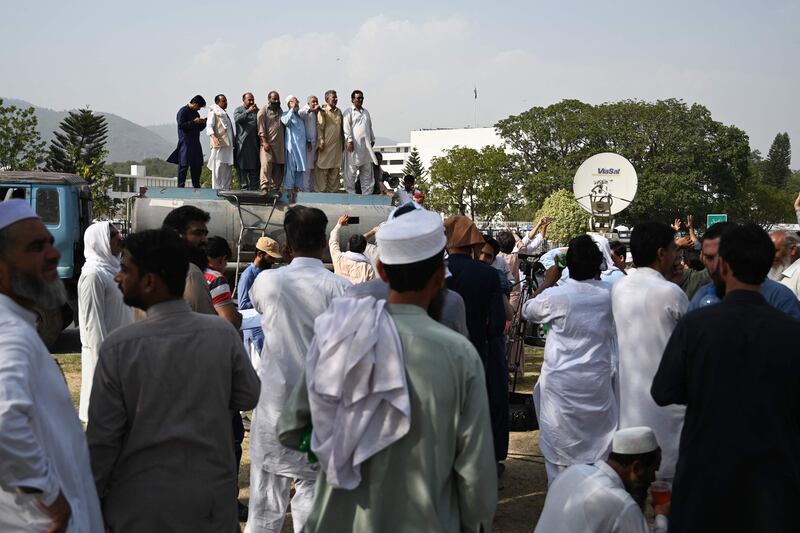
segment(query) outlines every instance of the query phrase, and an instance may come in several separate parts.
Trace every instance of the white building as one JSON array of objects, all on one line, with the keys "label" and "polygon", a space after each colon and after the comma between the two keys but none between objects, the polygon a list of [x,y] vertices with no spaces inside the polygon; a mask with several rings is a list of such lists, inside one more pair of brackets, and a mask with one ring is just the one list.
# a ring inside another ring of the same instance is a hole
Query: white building
[{"label": "white building", "polygon": [[131,165],[131,173],[127,175],[123,174],[115,174],[116,178],[116,182],[109,191],[109,197],[116,199],[126,199],[136,195],[143,188],[177,187],[177,177],[155,177],[146,175],[146,167],[142,165]]},{"label": "white building", "polygon": [[430,168],[431,160],[435,157],[442,157],[446,151],[456,146],[471,148],[480,150],[486,146],[500,146],[504,144],[503,140],[492,126],[487,128],[447,128],[414,130],[410,131],[410,141],[391,146],[375,146],[375,150],[381,152],[383,156],[382,169],[393,176],[402,176],[404,167],[411,151],[416,148],[419,154],[422,165],[426,170]]}]

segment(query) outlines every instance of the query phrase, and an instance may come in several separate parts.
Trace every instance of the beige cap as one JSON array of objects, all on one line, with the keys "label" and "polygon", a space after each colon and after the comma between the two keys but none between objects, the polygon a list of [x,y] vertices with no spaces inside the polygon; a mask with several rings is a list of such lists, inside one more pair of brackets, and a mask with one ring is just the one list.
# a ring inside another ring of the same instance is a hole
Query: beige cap
[{"label": "beige cap", "polygon": [[612,452],[625,455],[632,455],[648,453],[660,448],[655,435],[651,428],[643,426],[631,427],[618,430],[613,437],[612,448]]},{"label": "beige cap", "polygon": [[284,256],[280,255],[278,242],[268,237],[264,236],[264,237],[259,238],[256,244],[257,249],[266,253],[272,257],[280,259]]}]

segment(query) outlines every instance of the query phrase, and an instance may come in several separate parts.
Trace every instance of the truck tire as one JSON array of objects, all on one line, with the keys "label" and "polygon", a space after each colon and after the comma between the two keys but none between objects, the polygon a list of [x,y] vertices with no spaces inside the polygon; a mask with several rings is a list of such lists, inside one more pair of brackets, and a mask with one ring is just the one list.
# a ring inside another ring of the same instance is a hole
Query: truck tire
[{"label": "truck tire", "polygon": [[53,309],[43,309],[35,306],[34,311],[37,318],[37,330],[44,343],[49,349],[54,345],[64,328],[64,316],[61,308]]}]

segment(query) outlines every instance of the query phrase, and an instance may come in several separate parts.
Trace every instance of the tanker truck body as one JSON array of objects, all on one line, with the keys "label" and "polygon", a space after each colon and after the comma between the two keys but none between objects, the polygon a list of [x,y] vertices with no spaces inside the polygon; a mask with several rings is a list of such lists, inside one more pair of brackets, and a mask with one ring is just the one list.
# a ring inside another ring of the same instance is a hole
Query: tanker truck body
[{"label": "tanker truck body", "polygon": [[[336,193],[298,193],[296,203],[289,205],[285,194],[278,197],[264,196],[255,191],[231,191],[208,189],[170,188],[144,189],[128,204],[132,232],[159,228],[167,214],[173,209],[186,205],[191,205],[210,213],[209,236],[222,236],[227,240],[234,254],[228,268],[243,268],[253,260],[256,240],[263,235],[274,238],[282,247],[285,241],[283,223],[287,210],[294,205],[319,208],[328,218],[327,235],[331,232],[342,214],[360,218],[359,222],[343,228],[340,233],[340,245],[343,251],[347,249],[347,242],[351,234],[363,234],[386,220],[393,209],[391,198],[379,195],[355,195]],[[331,262],[328,247],[322,261]],[[241,264],[236,265],[237,255]]]}]

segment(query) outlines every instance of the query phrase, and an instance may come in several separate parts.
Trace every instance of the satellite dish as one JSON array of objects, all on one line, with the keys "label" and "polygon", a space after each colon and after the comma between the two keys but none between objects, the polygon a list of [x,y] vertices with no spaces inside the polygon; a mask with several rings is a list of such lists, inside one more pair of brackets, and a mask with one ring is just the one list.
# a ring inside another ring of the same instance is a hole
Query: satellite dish
[{"label": "satellite dish", "polygon": [[626,158],[614,153],[602,153],[589,157],[578,169],[573,180],[573,190],[575,198],[582,208],[595,217],[609,217],[623,211],[633,200],[636,193],[638,181],[636,172],[633,166]]}]

